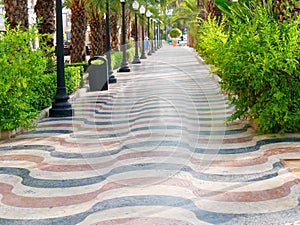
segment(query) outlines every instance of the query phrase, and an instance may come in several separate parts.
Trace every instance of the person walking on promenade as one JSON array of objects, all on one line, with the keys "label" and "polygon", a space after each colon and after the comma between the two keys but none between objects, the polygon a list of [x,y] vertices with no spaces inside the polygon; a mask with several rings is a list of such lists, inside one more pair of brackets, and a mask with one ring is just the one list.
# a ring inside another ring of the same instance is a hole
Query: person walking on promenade
[{"label": "person walking on promenade", "polygon": [[145,53],[148,53],[149,51],[150,42],[148,37],[146,37],[144,41],[144,47]]}]

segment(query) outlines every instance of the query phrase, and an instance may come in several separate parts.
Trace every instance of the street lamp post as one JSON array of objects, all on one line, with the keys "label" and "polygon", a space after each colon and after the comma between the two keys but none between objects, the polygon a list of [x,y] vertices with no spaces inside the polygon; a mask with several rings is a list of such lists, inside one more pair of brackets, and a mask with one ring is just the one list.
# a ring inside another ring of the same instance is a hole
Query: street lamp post
[{"label": "street lamp post", "polygon": [[122,5],[122,47],[123,57],[121,67],[118,71],[119,72],[130,72],[130,70],[127,59],[126,46],[126,33],[125,16],[125,0],[120,0],[120,1]]},{"label": "street lamp post", "polygon": [[156,30],[155,26],[156,20],[154,19],[152,19],[153,25],[153,54],[156,50],[157,51],[155,39],[156,39]]},{"label": "street lamp post", "polygon": [[[152,54],[155,53],[154,48],[154,39],[155,35],[154,28],[153,28],[152,32],[153,31],[152,35],[151,48],[151,52]],[[153,23],[153,19],[150,19],[151,23],[151,30],[153,26],[154,21]]]},{"label": "street lamp post", "polygon": [[69,98],[66,91],[65,81],[64,70],[64,56],[63,35],[62,12],[62,4],[61,0],[56,0],[56,31],[57,53],[57,90],[54,103],[53,102],[52,107],[49,111],[49,116],[52,117],[66,117],[73,116],[74,112],[72,108],[70,103],[68,102]]},{"label": "street lamp post", "polygon": [[145,50],[144,43],[145,45],[144,41],[145,37],[144,36],[144,21],[145,7],[142,5],[140,8],[140,12],[142,16],[142,50],[141,57],[139,58],[144,59],[146,59],[147,58],[145,54]]},{"label": "street lamp post", "polygon": [[[147,9],[146,15],[148,19],[148,32],[147,30],[148,34],[148,38],[149,42],[151,42],[151,38],[149,37],[151,36],[150,33],[150,18],[152,14],[149,9],[148,11]],[[152,55],[151,52],[150,48],[151,44],[151,43],[149,44],[149,48],[148,55]]]},{"label": "street lamp post", "polygon": [[160,28],[162,24],[162,21],[160,21],[160,25],[159,28],[161,32],[160,33],[160,45],[162,49],[163,45],[162,47],[162,42],[163,36],[162,38],[163,34],[163,30],[161,29]]},{"label": "street lamp post", "polygon": [[106,25],[106,55],[107,59],[108,67],[109,83],[116,83],[117,81],[117,80],[113,74],[113,72],[111,64],[111,51],[110,34],[110,15],[109,4],[109,0],[106,0],[106,15],[105,19]]},{"label": "street lamp post", "polygon": [[160,43],[160,22],[158,19],[157,24],[157,47],[158,49],[161,48]]},{"label": "street lamp post", "polygon": [[137,11],[139,7],[139,3],[135,0],[134,1],[132,5],[133,8],[135,12],[135,54],[134,59],[132,63],[134,64],[138,64],[141,63],[140,58],[139,60],[138,47],[138,28],[137,21],[138,23],[137,16]]},{"label": "street lamp post", "polygon": [[157,24],[156,26],[157,22],[155,18],[153,21],[154,21],[154,50],[157,51],[158,50],[157,45],[157,29],[156,28]]}]

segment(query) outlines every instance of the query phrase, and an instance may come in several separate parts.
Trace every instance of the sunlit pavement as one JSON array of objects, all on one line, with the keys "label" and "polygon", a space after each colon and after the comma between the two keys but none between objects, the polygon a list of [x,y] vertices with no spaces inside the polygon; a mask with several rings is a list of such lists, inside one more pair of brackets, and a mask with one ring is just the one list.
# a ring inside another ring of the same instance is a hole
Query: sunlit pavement
[{"label": "sunlit pavement", "polygon": [[0,195],[0,224],[32,224],[41,225],[45,224],[152,225],[247,224],[300,224],[300,211],[299,161],[291,159],[300,159],[300,134],[255,136],[253,130],[243,121],[234,122],[225,127],[225,122],[234,109],[226,103],[226,96],[221,93],[217,83],[209,74],[208,66],[203,64],[191,48],[166,45],[137,65],[130,65],[131,73],[115,73],[119,83],[109,85],[109,91],[95,92],[83,92],[73,100],[72,105],[75,111],[74,118],[45,118],[40,121],[36,130],[18,136],[14,139],[0,142]]}]

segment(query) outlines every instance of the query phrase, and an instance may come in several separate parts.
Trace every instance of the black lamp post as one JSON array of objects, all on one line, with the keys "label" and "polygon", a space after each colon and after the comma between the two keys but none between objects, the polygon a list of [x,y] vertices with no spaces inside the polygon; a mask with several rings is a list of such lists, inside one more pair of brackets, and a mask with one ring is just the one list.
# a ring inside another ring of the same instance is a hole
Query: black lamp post
[{"label": "black lamp post", "polygon": [[135,0],[134,1],[132,5],[133,8],[135,12],[135,54],[134,59],[132,63],[134,64],[138,64],[141,63],[140,58],[139,60],[138,47],[138,28],[137,21],[138,23],[137,16],[137,11],[139,7],[139,3]]},{"label": "black lamp post", "polygon": [[120,0],[120,1],[122,5],[122,49],[123,55],[121,67],[118,71],[119,72],[130,72],[130,70],[127,59],[126,44],[126,33],[125,16],[125,0]]},{"label": "black lamp post", "polygon": [[160,27],[159,25],[160,33],[160,46],[162,49],[162,41],[163,37],[162,39],[163,34],[162,31],[164,31],[160,28],[162,24],[162,21],[160,21]]},{"label": "black lamp post", "polygon": [[54,103],[53,102],[52,107],[49,111],[49,116],[52,117],[66,117],[73,116],[74,112],[72,108],[70,103],[68,102],[69,96],[67,95],[65,83],[64,68],[64,55],[63,36],[62,13],[62,4],[61,0],[56,0],[56,30],[57,52],[57,90]]},{"label": "black lamp post", "polygon": [[148,28],[147,33],[148,31],[148,39],[150,43],[149,44],[149,48],[148,55],[152,55],[151,52],[150,48],[151,44],[151,40],[150,35],[151,37],[150,32],[150,18],[152,14],[149,9],[148,11],[147,9],[146,15],[148,19]]},{"label": "black lamp post", "polygon": [[160,22],[158,19],[157,24],[157,47],[158,49],[161,48],[160,43]]},{"label": "black lamp post", "polygon": [[152,20],[154,21],[154,50],[157,51],[158,50],[157,46],[158,48],[157,43],[157,23],[156,19]]},{"label": "black lamp post", "polygon": [[110,15],[109,4],[109,0],[106,0],[106,18],[105,16],[106,24],[106,55],[107,59],[108,67],[109,83],[116,83],[117,81],[117,80],[113,74],[113,72],[111,64],[111,51],[110,34]]},{"label": "black lamp post", "polygon": [[147,58],[145,54],[145,50],[144,43],[145,45],[144,40],[145,42],[144,38],[145,40],[144,33],[144,21],[145,7],[142,5],[140,8],[140,12],[142,16],[142,48],[141,57],[139,58],[144,59],[146,59]]},{"label": "black lamp post", "polygon": [[[153,29],[152,37],[151,46],[151,52],[152,54],[155,53],[154,48],[154,39],[155,35],[154,28]],[[153,19],[150,19],[151,23],[151,30],[153,26]]]}]

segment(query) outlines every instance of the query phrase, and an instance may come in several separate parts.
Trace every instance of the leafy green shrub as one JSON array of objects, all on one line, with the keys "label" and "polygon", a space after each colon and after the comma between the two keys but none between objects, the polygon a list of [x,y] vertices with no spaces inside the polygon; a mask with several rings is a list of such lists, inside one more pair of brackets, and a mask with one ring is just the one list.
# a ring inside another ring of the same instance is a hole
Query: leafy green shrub
[{"label": "leafy green shrub", "polygon": [[232,116],[232,120],[239,118],[250,118],[255,120],[258,126],[258,131],[262,133],[273,132],[285,133],[299,129],[300,119],[300,46],[300,17],[294,21],[285,21],[281,23],[270,17],[264,7],[258,7],[252,19],[247,21],[235,20],[230,24],[231,34],[231,39],[225,44],[226,51],[222,54],[223,60],[218,66],[221,72],[221,76],[223,80],[221,84],[222,88],[228,93],[231,103],[235,105],[236,111]]},{"label": "leafy green shrub", "polygon": [[79,62],[77,63],[65,63],[65,67],[72,67],[76,66],[74,67],[81,66],[82,66],[84,70],[84,72],[86,72],[88,67],[88,62]]},{"label": "leafy green shrub", "polygon": [[36,110],[40,111],[50,106],[51,105],[53,100],[56,93],[56,72],[52,72],[54,73],[42,73],[39,77],[35,82],[35,85],[32,90],[36,98],[33,98],[31,104]]},{"label": "leafy green shrub", "polygon": [[[111,57],[111,65],[113,70],[118,68],[121,67],[122,62],[123,58],[123,52],[121,51],[115,51],[117,52],[112,52]],[[126,50],[127,61],[130,62],[133,60],[135,53],[135,48],[131,48]]]},{"label": "leafy green shrub", "polygon": [[197,41],[195,45],[195,50],[205,59],[206,63],[211,64],[212,64],[217,67],[223,59],[223,52],[226,51],[225,44],[226,44],[228,39],[228,35],[225,31],[225,27],[224,23],[219,24],[221,23],[216,19],[212,19],[209,17],[207,21],[202,21],[201,25],[199,28],[198,34],[196,35],[196,39]]},{"label": "leafy green shrub", "polygon": [[177,28],[173,28],[169,33],[171,38],[176,38],[180,37],[181,33],[182,34],[181,30],[180,30]]},{"label": "leafy green shrub", "polygon": [[66,86],[67,94],[69,95],[73,93],[80,87],[81,75],[82,73],[83,75],[83,68],[82,66],[79,66],[75,67],[69,67],[65,68],[65,74]]},{"label": "leafy green shrub", "polygon": [[74,63],[68,64],[70,63],[65,63],[64,66],[65,68],[72,67],[77,67],[81,68],[80,71],[80,87],[83,87],[84,85],[84,74],[87,70],[88,66],[88,62],[83,62],[79,63]]},{"label": "leafy green shrub", "polygon": [[[33,89],[34,95],[39,97],[35,99],[33,99],[32,104],[34,108],[40,111],[50,106],[51,106],[55,96],[57,87],[57,76],[55,71],[54,73],[50,73],[42,74],[36,82],[35,84],[36,84],[34,88]],[[83,74],[83,67],[81,66],[74,66],[70,67],[66,67],[65,70],[65,81],[67,92],[68,96],[69,95],[75,92],[80,86],[81,78],[81,74]]]},{"label": "leafy green shrub", "polygon": [[35,95],[34,91],[39,83],[40,76],[47,70],[48,59],[44,53],[45,49],[33,49],[30,45],[31,41],[38,37],[41,38],[41,35],[37,34],[34,27],[24,32],[17,28],[11,31],[8,26],[5,34],[0,34],[0,84],[0,130],[11,130],[21,126],[26,128],[30,126],[33,120],[37,116],[38,112],[32,103],[38,101],[39,96]]},{"label": "leafy green shrub", "polygon": [[119,52],[113,52],[111,55],[111,63],[112,69],[116,69],[120,67],[122,62],[122,52],[118,51]]},{"label": "leafy green shrub", "polygon": [[135,53],[135,48],[131,48],[127,50],[127,57],[129,62],[133,61]]},{"label": "leafy green shrub", "polygon": [[202,23],[197,36],[197,42],[196,49],[205,59],[209,63],[213,64],[217,68],[216,72],[222,77],[221,88],[227,93],[231,104],[235,105],[236,111],[232,114],[231,121],[238,118],[245,119],[252,119],[258,126],[258,132],[263,133],[277,132],[282,134],[286,132],[292,132],[300,129],[300,34],[300,16],[296,20],[287,18],[283,21],[278,21],[270,7],[265,7],[264,2],[251,2],[251,9],[244,2],[235,4],[231,6],[228,2],[228,9],[232,11],[227,13],[231,17],[225,16],[226,23],[226,27],[222,24],[219,25],[215,20],[209,20]]},{"label": "leafy green shrub", "polygon": [[[49,48],[40,41],[41,48],[33,49],[29,43],[37,38],[41,39],[42,35],[35,33],[36,26],[24,32],[18,28],[14,30],[7,28],[6,34],[0,34],[0,122],[0,130],[12,130],[19,127],[30,128],[34,119],[36,119],[39,112],[43,109],[51,105],[56,93],[56,72],[48,73],[49,69],[50,54],[44,54],[48,51],[51,52],[53,48]],[[78,88],[81,74],[83,74],[83,66],[65,68],[65,78],[68,95],[72,93]]]},{"label": "leafy green shrub", "polygon": [[132,42],[128,40],[126,42],[126,48],[127,50],[132,48],[133,46]]}]

